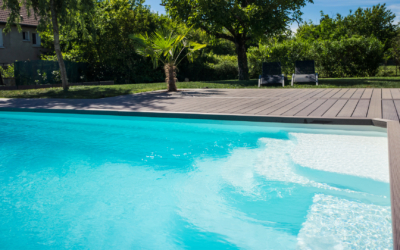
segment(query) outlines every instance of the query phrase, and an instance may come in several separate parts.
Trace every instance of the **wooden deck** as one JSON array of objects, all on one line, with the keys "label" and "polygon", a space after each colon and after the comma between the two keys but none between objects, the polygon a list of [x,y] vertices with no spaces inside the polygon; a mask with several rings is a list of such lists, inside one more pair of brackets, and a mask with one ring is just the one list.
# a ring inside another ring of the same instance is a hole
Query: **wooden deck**
[{"label": "wooden deck", "polygon": [[194,89],[173,93],[160,91],[100,99],[0,99],[0,107],[7,108],[26,108],[59,109],[100,110],[115,110],[149,112],[173,112],[196,113],[223,114],[269,116],[331,118],[380,118],[390,120],[399,121],[400,115],[400,89]]}]

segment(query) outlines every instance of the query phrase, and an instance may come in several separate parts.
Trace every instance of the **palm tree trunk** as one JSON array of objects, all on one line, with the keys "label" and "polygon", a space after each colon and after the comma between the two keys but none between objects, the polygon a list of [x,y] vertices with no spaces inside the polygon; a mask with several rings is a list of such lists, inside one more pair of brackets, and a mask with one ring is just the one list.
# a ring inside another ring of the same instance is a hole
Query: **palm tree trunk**
[{"label": "palm tree trunk", "polygon": [[69,87],[68,82],[66,70],[64,62],[61,51],[59,39],[59,30],[57,17],[57,13],[56,13],[54,0],[50,0],[50,5],[52,20],[53,29],[54,41],[54,46],[57,57],[59,64],[61,78],[62,82],[62,86],[64,90],[64,91],[68,91]]},{"label": "palm tree trunk", "polygon": [[177,91],[176,80],[176,68],[174,64],[165,64],[164,68],[166,76],[166,81],[168,86],[167,87],[168,91]]}]

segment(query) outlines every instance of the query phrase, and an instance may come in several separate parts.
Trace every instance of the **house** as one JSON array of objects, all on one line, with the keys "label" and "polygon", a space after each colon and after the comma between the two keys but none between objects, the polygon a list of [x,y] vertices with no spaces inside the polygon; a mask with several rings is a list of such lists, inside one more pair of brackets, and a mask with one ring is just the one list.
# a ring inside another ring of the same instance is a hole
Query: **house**
[{"label": "house", "polygon": [[[40,37],[37,31],[38,21],[34,16],[32,12],[30,17],[28,17],[27,8],[22,7],[20,13],[22,17],[21,26],[22,31],[20,33],[17,27],[12,27],[11,31],[6,34],[3,31],[9,15],[9,11],[0,9],[0,66],[12,63],[16,61],[35,60],[40,59],[40,55],[43,50],[41,46],[41,42]],[[0,0],[0,6],[2,6],[2,1]]]}]

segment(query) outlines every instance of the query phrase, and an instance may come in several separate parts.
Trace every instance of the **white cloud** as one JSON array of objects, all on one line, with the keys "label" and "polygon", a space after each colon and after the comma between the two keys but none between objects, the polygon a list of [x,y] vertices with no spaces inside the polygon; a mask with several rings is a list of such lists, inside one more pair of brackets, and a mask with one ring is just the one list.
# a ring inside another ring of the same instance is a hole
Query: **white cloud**
[{"label": "white cloud", "polygon": [[396,23],[400,22],[400,4],[394,4],[387,7],[389,9],[396,15],[395,22]]},{"label": "white cloud", "polygon": [[298,27],[299,27],[297,23],[295,22],[290,25],[290,29],[291,29],[293,33],[296,33]]}]

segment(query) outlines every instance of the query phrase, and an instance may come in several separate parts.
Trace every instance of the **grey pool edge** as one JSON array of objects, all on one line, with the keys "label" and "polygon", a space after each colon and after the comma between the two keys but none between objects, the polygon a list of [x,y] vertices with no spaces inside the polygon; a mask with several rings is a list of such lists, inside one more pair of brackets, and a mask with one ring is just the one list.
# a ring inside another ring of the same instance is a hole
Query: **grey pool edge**
[{"label": "grey pool edge", "polygon": [[296,117],[272,116],[238,115],[224,114],[169,112],[146,112],[124,111],[96,110],[55,109],[41,109],[19,108],[0,108],[0,111],[27,112],[48,113],[81,114],[127,116],[155,117],[166,118],[201,119],[220,120],[242,121],[263,122],[289,123],[310,124],[343,125],[358,125],[382,127],[387,129],[389,160],[390,183],[392,222],[393,244],[393,249],[400,250],[400,122],[381,119],[357,118],[330,118]]}]

